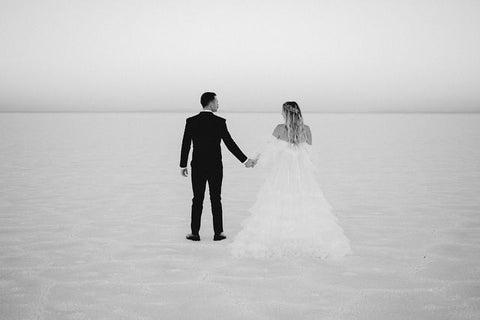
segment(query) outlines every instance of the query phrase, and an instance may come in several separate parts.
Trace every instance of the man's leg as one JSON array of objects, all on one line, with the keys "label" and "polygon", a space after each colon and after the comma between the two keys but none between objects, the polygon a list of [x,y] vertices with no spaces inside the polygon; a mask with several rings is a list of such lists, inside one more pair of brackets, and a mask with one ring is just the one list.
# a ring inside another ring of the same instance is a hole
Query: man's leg
[{"label": "man's leg", "polygon": [[193,195],[191,210],[191,231],[193,235],[198,235],[200,230],[202,210],[203,208],[203,203],[207,179],[206,178],[205,170],[201,168],[193,167],[192,165],[191,172],[191,179],[192,183]]},{"label": "man's leg", "polygon": [[223,176],[223,167],[219,166],[210,170],[209,173],[208,179],[211,204],[213,220],[213,225],[215,234],[223,233],[223,223],[221,197],[221,191]]}]

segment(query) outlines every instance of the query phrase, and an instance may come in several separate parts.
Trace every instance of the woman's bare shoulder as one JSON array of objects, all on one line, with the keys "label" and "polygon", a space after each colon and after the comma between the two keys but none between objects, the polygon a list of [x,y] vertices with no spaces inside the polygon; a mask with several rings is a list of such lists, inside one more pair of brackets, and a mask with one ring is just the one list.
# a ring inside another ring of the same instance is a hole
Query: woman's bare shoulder
[{"label": "woman's bare shoulder", "polygon": [[274,132],[279,132],[284,129],[285,125],[283,124],[279,124],[275,127]]},{"label": "woman's bare shoulder", "polygon": [[274,136],[277,138],[278,138],[283,135],[284,129],[284,124],[278,124],[275,128],[272,134]]},{"label": "woman's bare shoulder", "polygon": [[309,126],[308,125],[304,125],[305,127],[307,140],[306,141],[310,146],[312,143],[312,134]]}]

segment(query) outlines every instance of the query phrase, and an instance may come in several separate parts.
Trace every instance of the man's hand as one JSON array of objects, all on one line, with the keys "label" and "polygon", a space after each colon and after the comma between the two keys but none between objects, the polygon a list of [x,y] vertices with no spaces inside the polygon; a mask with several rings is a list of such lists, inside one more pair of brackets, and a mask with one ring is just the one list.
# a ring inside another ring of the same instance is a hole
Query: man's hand
[{"label": "man's hand", "polygon": [[187,177],[188,177],[188,168],[182,168],[181,171],[182,176]]},{"label": "man's hand", "polygon": [[245,167],[249,168],[253,168],[255,166],[256,162],[255,160],[249,159],[245,162]]}]

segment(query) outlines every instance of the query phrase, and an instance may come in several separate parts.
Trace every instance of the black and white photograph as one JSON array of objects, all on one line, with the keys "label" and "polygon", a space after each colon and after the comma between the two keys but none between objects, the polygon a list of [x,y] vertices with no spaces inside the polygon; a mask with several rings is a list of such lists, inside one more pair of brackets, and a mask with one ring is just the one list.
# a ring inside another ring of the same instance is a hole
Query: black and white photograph
[{"label": "black and white photograph", "polygon": [[480,320],[480,1],[472,0],[222,0],[0,0],[0,320]]}]

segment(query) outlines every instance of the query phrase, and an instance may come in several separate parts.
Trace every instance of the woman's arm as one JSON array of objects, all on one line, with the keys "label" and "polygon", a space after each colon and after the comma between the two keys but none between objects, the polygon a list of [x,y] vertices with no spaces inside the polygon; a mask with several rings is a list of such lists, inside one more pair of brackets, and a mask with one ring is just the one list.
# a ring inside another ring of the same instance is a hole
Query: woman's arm
[{"label": "woman's arm", "polygon": [[255,164],[258,160],[258,159],[263,155],[261,154],[266,152],[269,153],[269,149],[271,149],[273,141],[279,139],[282,133],[283,128],[283,124],[278,124],[280,125],[277,125],[272,134],[272,135],[265,139],[264,138],[262,145],[256,150],[258,150],[255,154],[254,158]]}]

